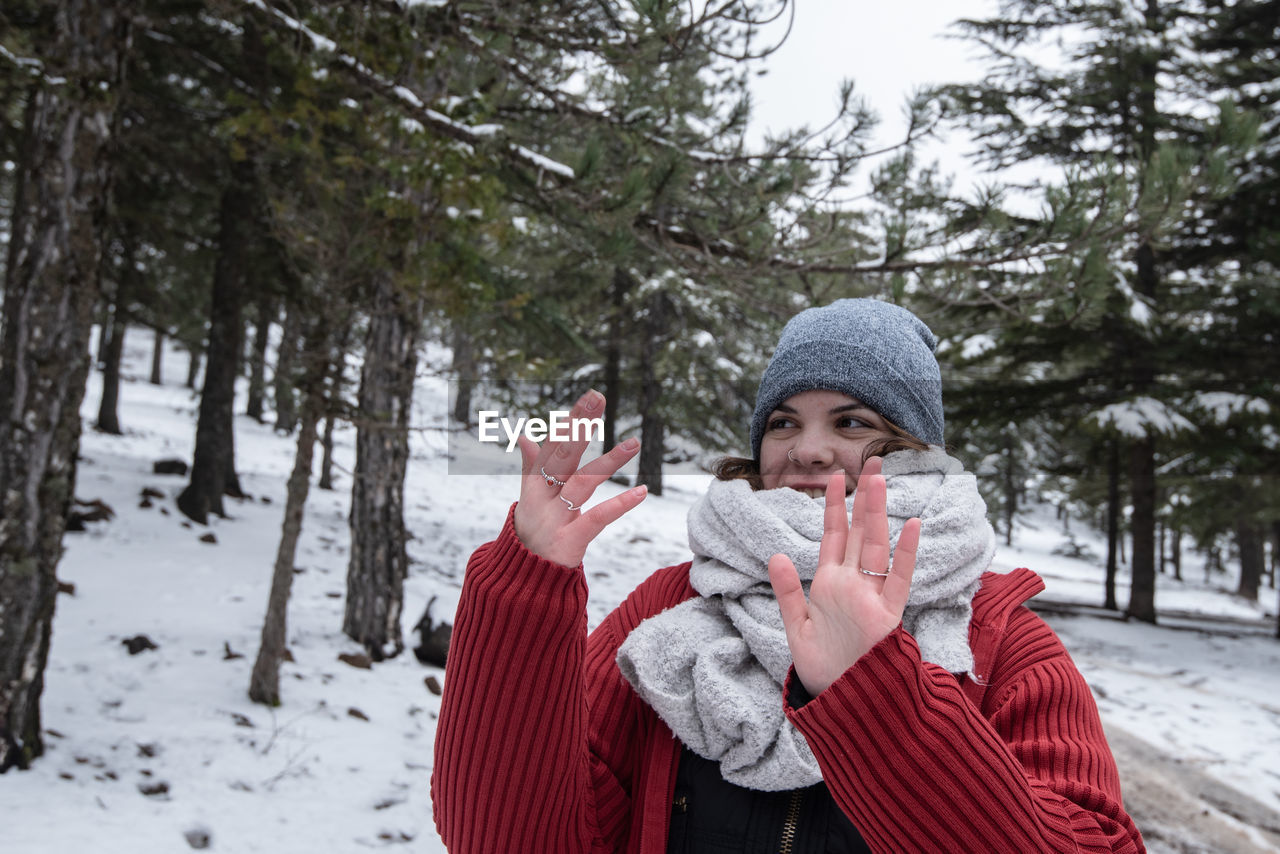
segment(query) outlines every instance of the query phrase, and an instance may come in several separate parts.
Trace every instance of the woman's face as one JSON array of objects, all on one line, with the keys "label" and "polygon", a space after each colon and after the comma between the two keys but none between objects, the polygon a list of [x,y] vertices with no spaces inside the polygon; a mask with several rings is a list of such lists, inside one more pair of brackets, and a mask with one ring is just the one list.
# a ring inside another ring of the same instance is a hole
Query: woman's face
[{"label": "woman's face", "polygon": [[871,441],[892,436],[884,419],[860,401],[840,392],[824,390],[810,390],[790,397],[770,414],[761,443],[760,456],[761,479],[764,490],[787,486],[817,498],[824,495],[828,476],[839,469],[845,471],[846,495],[851,494],[861,471],[864,451]]}]

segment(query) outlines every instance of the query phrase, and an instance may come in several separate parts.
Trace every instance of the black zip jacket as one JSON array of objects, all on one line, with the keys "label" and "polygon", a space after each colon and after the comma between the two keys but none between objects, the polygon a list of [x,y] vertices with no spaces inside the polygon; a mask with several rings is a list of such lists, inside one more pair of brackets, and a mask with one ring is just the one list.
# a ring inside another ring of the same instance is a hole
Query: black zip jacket
[{"label": "black zip jacket", "polygon": [[707,760],[684,748],[679,761],[667,850],[669,854],[871,854],[858,831],[836,804],[823,783],[803,789],[780,792],[763,792],[748,789],[726,782],[721,775],[718,763]]}]

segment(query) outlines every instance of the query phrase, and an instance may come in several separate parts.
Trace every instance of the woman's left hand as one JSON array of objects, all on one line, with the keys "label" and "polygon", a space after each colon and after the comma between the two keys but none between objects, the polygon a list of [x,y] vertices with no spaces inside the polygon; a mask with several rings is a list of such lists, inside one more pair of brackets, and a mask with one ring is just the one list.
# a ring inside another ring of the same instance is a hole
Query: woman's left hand
[{"label": "woman's left hand", "polygon": [[[770,581],[779,604],[796,673],[807,691],[815,697],[900,624],[910,589],[920,531],[920,520],[914,517],[905,523],[890,563],[886,486],[879,457],[869,458],[859,478],[853,504],[851,524],[845,518],[845,473],[832,474],[827,487],[824,532],[819,551],[819,560],[807,601],[793,562],[783,554],[774,555],[769,562]],[[884,573],[888,576],[870,575],[860,570]]]}]

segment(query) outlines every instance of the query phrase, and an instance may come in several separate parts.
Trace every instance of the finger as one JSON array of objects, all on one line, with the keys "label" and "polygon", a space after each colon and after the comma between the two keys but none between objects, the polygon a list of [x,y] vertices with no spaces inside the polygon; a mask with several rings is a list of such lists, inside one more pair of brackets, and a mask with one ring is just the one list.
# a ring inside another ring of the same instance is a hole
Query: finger
[{"label": "finger", "polygon": [[569,438],[557,440],[550,437],[543,444],[537,464],[559,480],[566,481],[577,468],[580,458],[588,443],[585,437],[576,441],[572,440],[574,423],[580,420],[586,420],[600,416],[603,411],[604,397],[600,392],[592,389],[582,395],[570,410],[569,419]]},{"label": "finger", "polygon": [[861,471],[860,476],[869,476],[881,474],[883,465],[883,458],[878,456],[874,456],[867,459],[864,463]]},{"label": "finger", "polygon": [[640,448],[640,439],[633,437],[617,445],[608,452],[600,457],[581,467],[574,476],[587,482],[602,483],[617,472]]},{"label": "finger", "polygon": [[852,566],[863,566],[863,547],[867,530],[867,504],[873,484],[879,474],[884,463],[883,457],[871,457],[863,463],[863,468],[858,475],[858,486],[854,493],[854,500],[849,527],[849,544],[845,549],[845,561]]},{"label": "finger", "polygon": [[533,498],[539,499],[546,498],[552,498],[557,494],[555,485],[545,482],[540,470],[538,459],[540,455],[540,446],[535,442],[520,434],[517,439],[522,457],[522,472],[520,501],[526,502]]},{"label": "finger", "polygon": [[632,437],[614,447],[607,453],[583,466],[568,479],[568,483],[561,493],[578,505],[586,502],[600,485],[609,479],[639,451],[640,439]]},{"label": "finger", "polygon": [[823,535],[820,545],[818,562],[820,566],[842,561],[846,551],[846,544],[849,531],[849,521],[846,515],[845,494],[845,475],[842,470],[830,475],[827,485]]},{"label": "finger", "polygon": [[886,579],[882,589],[882,594],[887,606],[900,615],[905,608],[908,600],[913,576],[921,529],[921,520],[913,517],[905,523],[893,555],[893,561],[890,574]]},{"label": "finger", "polygon": [[581,536],[583,548],[594,539],[610,524],[641,503],[647,495],[647,487],[643,485],[629,489],[585,511],[573,522],[567,532],[573,536]]},{"label": "finger", "polygon": [[858,566],[863,542],[863,535],[865,527],[866,508],[871,478],[866,475],[860,475],[855,489],[853,502],[851,510],[851,517],[844,555],[844,562],[852,566]]},{"label": "finger", "polygon": [[769,579],[779,606],[786,633],[789,641],[808,619],[808,606],[798,572],[790,558],[783,554],[775,554],[770,560],[768,566]]},{"label": "finger", "polygon": [[886,502],[886,485],[882,475],[872,475],[866,487],[866,500],[862,521],[860,550],[858,555],[859,566],[871,571],[884,572],[889,566],[890,554],[889,535]]},{"label": "finger", "polygon": [[540,451],[539,445],[522,434],[517,437],[517,441],[522,457],[522,476],[528,476],[537,472],[536,462]]}]

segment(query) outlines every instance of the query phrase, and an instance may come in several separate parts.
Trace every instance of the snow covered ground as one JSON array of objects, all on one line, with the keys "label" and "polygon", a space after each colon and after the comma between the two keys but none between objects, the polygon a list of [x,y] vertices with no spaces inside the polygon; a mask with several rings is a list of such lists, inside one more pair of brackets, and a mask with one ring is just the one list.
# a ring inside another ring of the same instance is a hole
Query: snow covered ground
[{"label": "snow covered ground", "polygon": [[[121,409],[125,437],[84,434],[76,496],[106,501],[117,516],[68,537],[59,574],[76,592],[59,596],[43,703],[47,752],[30,771],[0,776],[0,850],[14,854],[82,851],[128,854],[190,850],[294,854],[388,849],[425,854],[445,850],[434,831],[428,789],[439,697],[426,684],[445,675],[406,654],[366,671],[337,660],[340,653],[359,651],[341,632],[354,429],[337,432],[336,492],[311,490],[289,612],[289,645],[295,660],[282,669],[283,707],[273,710],[248,702],[247,687],[267,599],[294,442],[246,418],[237,418],[237,462],[243,488],[254,498],[229,504],[229,516],[203,528],[186,523],[172,502],[186,480],[151,474],[153,460],[170,456],[191,459],[197,398],[181,387],[186,357],[167,351],[165,386],[145,382],[150,338],[136,333],[128,339]],[[1274,689],[1280,646],[1256,620],[1265,612],[1224,592],[1234,581],[1222,576],[1204,584],[1199,566],[1191,566],[1184,584],[1161,578],[1160,607],[1245,620],[1223,624],[1183,619],[1177,629],[1134,625],[1104,616],[1049,616],[1094,688],[1106,722],[1280,810],[1280,706]],[[448,617],[454,608],[468,553],[496,533],[519,486],[514,476],[449,474],[445,435],[446,386],[432,369],[445,355],[434,350],[421,371],[406,500],[414,565],[406,590],[405,627],[413,626],[429,598],[437,595],[436,617]],[[685,560],[684,516],[706,478],[671,478],[666,496],[650,498],[606,533],[587,556],[592,626],[652,569]],[[1000,550],[999,567],[1029,566],[1046,577],[1046,600],[1095,604],[1102,600],[1100,564],[1051,554],[1067,538],[1048,512],[1031,518],[1014,548]],[[82,410],[87,425],[96,414],[100,385],[95,373]],[[122,641],[143,633],[159,647],[131,656]],[[1077,523],[1073,534],[1101,555],[1097,538]],[[164,493],[148,507],[138,506],[145,486]],[[1275,591],[1266,591],[1267,604],[1273,617]]]}]

